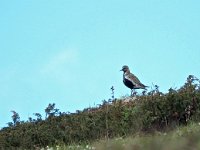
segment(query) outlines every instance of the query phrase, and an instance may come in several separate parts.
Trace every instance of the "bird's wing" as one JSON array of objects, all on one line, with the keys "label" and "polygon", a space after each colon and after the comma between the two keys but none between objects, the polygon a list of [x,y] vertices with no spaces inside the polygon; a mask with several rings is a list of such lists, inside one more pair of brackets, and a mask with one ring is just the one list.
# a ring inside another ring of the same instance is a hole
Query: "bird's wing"
[{"label": "bird's wing", "polygon": [[130,73],[126,75],[125,78],[132,82],[134,85],[140,85],[142,83],[140,81],[134,74]]}]

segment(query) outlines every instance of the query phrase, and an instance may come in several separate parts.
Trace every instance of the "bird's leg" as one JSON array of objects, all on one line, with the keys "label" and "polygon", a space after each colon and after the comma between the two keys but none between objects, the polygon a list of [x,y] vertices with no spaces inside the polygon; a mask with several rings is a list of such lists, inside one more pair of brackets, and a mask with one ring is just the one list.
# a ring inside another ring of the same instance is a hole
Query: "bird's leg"
[{"label": "bird's leg", "polygon": [[136,93],[135,89],[132,89],[131,91],[131,95],[132,97],[136,96],[137,92]]},{"label": "bird's leg", "polygon": [[131,95],[133,98],[135,94],[135,90],[133,88],[131,91]]}]

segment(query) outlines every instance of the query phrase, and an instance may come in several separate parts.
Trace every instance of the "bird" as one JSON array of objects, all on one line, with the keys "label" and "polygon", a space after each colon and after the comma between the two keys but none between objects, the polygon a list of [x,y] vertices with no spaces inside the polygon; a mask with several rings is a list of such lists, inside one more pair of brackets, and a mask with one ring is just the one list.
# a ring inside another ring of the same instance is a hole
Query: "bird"
[{"label": "bird", "polygon": [[131,89],[131,96],[133,96],[135,92],[135,89],[145,89],[149,86],[147,86],[141,83],[139,79],[132,73],[130,71],[128,66],[126,65],[124,65],[120,71],[123,71],[123,82],[125,85],[126,86]]}]

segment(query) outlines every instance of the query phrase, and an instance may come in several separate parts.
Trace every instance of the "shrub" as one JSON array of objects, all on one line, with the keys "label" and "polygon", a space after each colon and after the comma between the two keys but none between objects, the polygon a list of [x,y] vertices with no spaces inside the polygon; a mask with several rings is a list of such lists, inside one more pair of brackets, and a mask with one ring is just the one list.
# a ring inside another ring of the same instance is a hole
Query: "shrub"
[{"label": "shrub", "polygon": [[78,111],[75,113],[62,113],[55,108],[55,104],[49,104],[45,110],[46,114],[46,119],[42,120],[40,114],[36,113],[37,120],[29,118],[29,121],[11,124],[11,125],[0,130],[0,149],[10,149],[15,148],[30,149],[34,149],[37,147],[44,147],[62,143],[67,145],[77,143],[87,143],[99,139],[118,137],[125,136],[141,131],[146,132],[151,132],[157,130],[161,131],[181,125],[185,125],[192,120],[195,121],[199,121],[200,107],[200,87],[199,80],[193,76],[190,75],[187,79],[186,83],[178,90],[170,88],[167,94],[160,93],[158,85],[148,93],[143,92],[143,95],[137,95],[136,99],[128,96],[126,99],[114,99],[111,101],[103,101],[102,104],[92,108],[87,108],[82,111]]}]

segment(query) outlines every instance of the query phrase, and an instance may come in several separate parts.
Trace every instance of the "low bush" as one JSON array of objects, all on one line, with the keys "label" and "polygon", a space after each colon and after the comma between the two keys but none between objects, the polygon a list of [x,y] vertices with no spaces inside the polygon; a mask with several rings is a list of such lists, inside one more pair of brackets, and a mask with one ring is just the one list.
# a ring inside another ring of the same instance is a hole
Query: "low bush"
[{"label": "low bush", "polygon": [[0,149],[12,149],[16,148],[25,149],[35,149],[39,147],[51,146],[55,145],[64,144],[68,145],[73,144],[88,143],[98,139],[105,139],[117,137],[125,137],[138,132],[144,132],[165,131],[182,125],[186,125],[192,121],[199,121],[200,107],[200,84],[198,79],[191,75],[187,79],[186,83],[178,90],[170,88],[168,92],[164,94],[165,93],[160,92],[158,86],[155,86],[153,90],[147,93],[144,91],[142,95],[138,95],[135,97],[130,97],[105,101],[102,104],[92,108],[87,108],[81,111],[77,111],[76,113],[69,113],[59,112],[59,109],[55,109],[55,104],[49,104],[45,110],[46,114],[46,119],[42,121],[40,113],[35,113],[36,119],[31,118],[27,121],[20,122],[19,119],[13,123],[9,123],[9,126],[0,130]]}]

